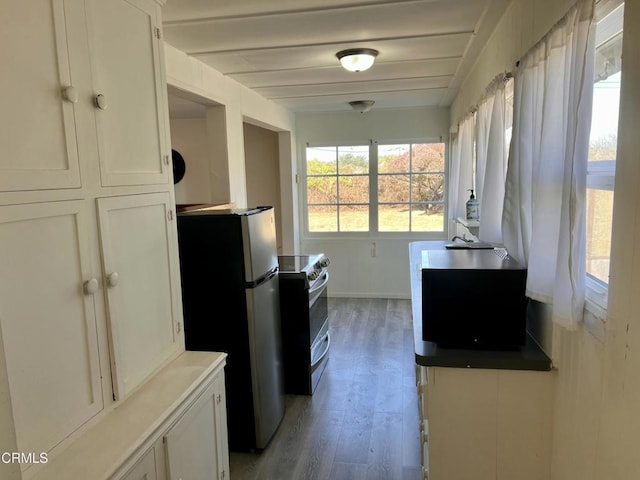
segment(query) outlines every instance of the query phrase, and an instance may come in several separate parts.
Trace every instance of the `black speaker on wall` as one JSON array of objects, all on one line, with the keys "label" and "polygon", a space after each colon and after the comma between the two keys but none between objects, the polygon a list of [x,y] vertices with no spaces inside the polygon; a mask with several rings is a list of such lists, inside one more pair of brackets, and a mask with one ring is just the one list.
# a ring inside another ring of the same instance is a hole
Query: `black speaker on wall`
[{"label": "black speaker on wall", "polygon": [[180,182],[184,176],[186,171],[186,165],[183,157],[177,150],[173,149],[172,150],[173,177],[174,185]]}]

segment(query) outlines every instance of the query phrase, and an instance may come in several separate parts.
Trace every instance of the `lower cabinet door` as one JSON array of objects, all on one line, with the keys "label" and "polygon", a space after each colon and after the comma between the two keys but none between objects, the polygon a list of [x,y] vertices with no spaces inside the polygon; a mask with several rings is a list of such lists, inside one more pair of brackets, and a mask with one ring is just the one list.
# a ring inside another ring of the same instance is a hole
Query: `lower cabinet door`
[{"label": "lower cabinet door", "polygon": [[151,448],[143,457],[121,480],[157,480],[158,478],[156,467],[155,448]]},{"label": "lower cabinet door", "polygon": [[168,480],[220,479],[218,472],[216,428],[216,394],[210,394],[203,398],[200,398],[168,432],[165,436],[165,441],[167,457],[168,475]]},{"label": "lower cabinet door", "polygon": [[214,395],[215,411],[216,432],[218,467],[218,480],[226,480],[229,476],[229,458],[228,435],[226,400],[225,379],[224,370],[215,380],[214,384],[215,391]]},{"label": "lower cabinet door", "polygon": [[80,201],[62,201],[0,207],[0,351],[0,377],[7,375],[12,405],[0,405],[0,411],[11,407],[18,452],[47,452],[104,408],[98,350],[96,318],[93,295],[100,292],[98,279],[92,276],[88,229],[93,228],[89,202]]}]

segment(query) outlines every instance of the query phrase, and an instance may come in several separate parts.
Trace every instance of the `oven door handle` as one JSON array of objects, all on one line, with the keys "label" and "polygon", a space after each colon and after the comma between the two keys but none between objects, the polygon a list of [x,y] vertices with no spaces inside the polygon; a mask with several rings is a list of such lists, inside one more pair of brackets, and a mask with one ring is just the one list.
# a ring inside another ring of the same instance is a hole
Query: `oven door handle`
[{"label": "oven door handle", "polygon": [[323,339],[323,343],[327,343],[322,353],[310,366],[312,372],[319,365],[326,356],[328,353],[330,346],[331,341],[330,340],[330,334],[331,333],[327,332],[325,338]]},{"label": "oven door handle", "polygon": [[329,280],[329,272],[325,270],[324,274],[324,279],[318,284],[313,286],[309,291],[309,307],[313,306],[319,297],[322,290],[327,284]]}]

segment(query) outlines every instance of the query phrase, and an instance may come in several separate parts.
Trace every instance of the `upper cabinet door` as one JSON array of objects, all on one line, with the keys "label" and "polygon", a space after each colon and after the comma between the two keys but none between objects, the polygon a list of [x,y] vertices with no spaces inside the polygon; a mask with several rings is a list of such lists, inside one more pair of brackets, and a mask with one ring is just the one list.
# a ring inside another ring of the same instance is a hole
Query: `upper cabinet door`
[{"label": "upper cabinet door", "polygon": [[169,155],[166,136],[166,109],[162,47],[160,36],[160,8],[151,0],[88,0],[86,4],[91,51],[91,61],[102,186],[139,185],[169,183]]},{"label": "upper cabinet door", "polygon": [[78,101],[77,92],[70,70],[65,11],[71,7],[72,1],[52,0],[1,0],[0,5],[0,57],[2,61],[2,73],[0,77],[0,89],[3,93],[2,108],[0,112],[0,144],[3,150],[0,160],[0,191],[36,190],[45,189],[76,188],[80,186],[80,179],[74,113],[74,104]]},{"label": "upper cabinet door", "polygon": [[93,228],[88,204],[80,201],[0,206],[0,327],[4,356],[0,361],[0,370],[5,368],[9,383],[18,452],[48,452],[103,408],[103,396],[100,371],[96,320],[93,295],[100,294],[100,281],[91,274],[88,229]]},{"label": "upper cabinet door", "polygon": [[169,193],[159,193],[101,198],[97,200],[111,341],[114,385],[116,398],[122,399],[176,353],[184,348],[182,328],[182,315],[175,226],[175,218],[172,212]]}]

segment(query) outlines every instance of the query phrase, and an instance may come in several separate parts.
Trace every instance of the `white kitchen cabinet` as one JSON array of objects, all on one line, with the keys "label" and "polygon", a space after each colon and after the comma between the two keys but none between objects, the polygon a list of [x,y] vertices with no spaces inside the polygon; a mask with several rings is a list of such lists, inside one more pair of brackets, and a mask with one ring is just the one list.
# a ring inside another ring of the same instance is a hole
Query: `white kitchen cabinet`
[{"label": "white kitchen cabinet", "polygon": [[18,451],[26,452],[47,452],[104,408],[93,295],[99,294],[99,281],[91,270],[91,255],[87,233],[91,227],[91,205],[82,201],[0,206],[0,323]]},{"label": "white kitchen cabinet", "polygon": [[160,7],[154,0],[87,0],[86,6],[91,52],[91,63],[100,164],[102,186],[134,185],[164,183],[169,182],[170,153],[167,138],[168,115],[160,33]]},{"label": "white kitchen cabinet", "polygon": [[134,467],[121,480],[158,480],[158,473],[156,467],[156,451],[153,446]]},{"label": "white kitchen cabinet", "polygon": [[0,4],[0,53],[3,63],[3,74],[0,79],[3,96],[3,108],[0,114],[0,140],[4,152],[0,160],[0,192],[57,189],[77,189],[97,180],[97,176],[82,174],[81,168],[98,170],[102,187],[170,183],[170,150],[168,138],[168,114],[162,50],[160,5],[153,0],[4,0]]},{"label": "white kitchen cabinet", "polygon": [[552,377],[548,372],[490,369],[435,367],[418,367],[418,386],[423,425],[422,438],[424,447],[423,462],[425,477],[431,480],[445,480],[454,478],[458,480],[545,480],[549,478],[550,460],[552,389]]},{"label": "white kitchen cabinet", "polygon": [[30,480],[129,480],[181,478],[185,480],[229,479],[227,437],[218,435],[217,424],[218,413],[226,410],[224,402],[224,369],[227,354],[216,352],[185,351],[165,366],[116,408],[109,412],[79,436],[60,454],[52,457]]},{"label": "white kitchen cabinet", "polygon": [[159,193],[110,197],[97,199],[103,265],[112,353],[112,372],[116,399],[123,398],[165,362],[184,348],[182,328],[182,313],[177,255],[177,236],[175,228],[175,214],[169,193]]},{"label": "white kitchen cabinet", "polygon": [[223,480],[229,478],[228,451],[226,431],[226,403],[224,399],[224,381],[221,376],[194,406],[168,431],[164,438],[166,447],[168,480],[207,479]]},{"label": "white kitchen cabinet", "polygon": [[227,423],[226,394],[225,379],[224,375],[218,375],[215,381],[215,395],[214,399],[215,407],[216,447],[218,471],[218,480],[227,480],[230,476],[229,456],[228,435]]},{"label": "white kitchen cabinet", "polygon": [[[49,461],[0,466],[0,477],[16,479],[166,479],[164,435],[221,372],[225,354],[184,351],[184,340],[173,185],[171,181],[166,95],[160,22],[162,0],[3,0],[0,4],[0,49],[3,61],[3,107],[0,111],[0,139],[4,148],[0,163],[0,412],[0,452],[46,453]],[[202,438],[201,448],[221,453],[226,447],[226,410],[216,409],[211,436]],[[224,465],[222,453],[214,454],[218,465]]]},{"label": "white kitchen cabinet", "polygon": [[55,0],[3,0],[0,4],[0,57],[2,61],[2,74],[0,78],[0,89],[3,93],[2,108],[0,115],[0,143],[4,149],[0,161],[0,191],[8,191],[62,188],[76,188],[80,186],[80,175],[76,136],[74,102],[78,102],[77,89],[71,74],[65,9],[69,8],[71,2]]}]

